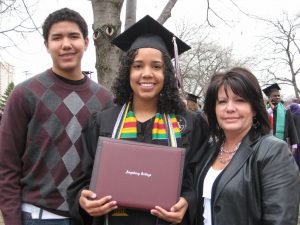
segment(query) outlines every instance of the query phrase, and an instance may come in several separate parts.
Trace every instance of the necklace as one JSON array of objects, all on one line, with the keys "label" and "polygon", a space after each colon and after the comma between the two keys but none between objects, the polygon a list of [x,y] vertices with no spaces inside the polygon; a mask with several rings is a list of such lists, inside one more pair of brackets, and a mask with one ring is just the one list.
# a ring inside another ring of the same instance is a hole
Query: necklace
[{"label": "necklace", "polygon": [[239,147],[240,143],[239,142],[233,150],[225,150],[224,147],[224,143],[223,143],[220,148],[220,150],[218,154],[218,159],[220,163],[225,164],[226,164],[231,161],[231,160],[235,154]]}]

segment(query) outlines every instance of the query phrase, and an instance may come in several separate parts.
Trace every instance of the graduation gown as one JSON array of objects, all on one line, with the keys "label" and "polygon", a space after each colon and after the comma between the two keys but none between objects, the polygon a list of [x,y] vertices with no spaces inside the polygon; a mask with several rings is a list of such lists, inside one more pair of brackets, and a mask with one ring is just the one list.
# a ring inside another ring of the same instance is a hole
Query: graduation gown
[{"label": "graduation gown", "polygon": [[[291,112],[288,108],[285,112],[285,116],[284,135],[284,142],[285,140],[288,144],[293,145],[299,143],[297,132]],[[275,135],[276,131],[277,109],[276,111],[276,107],[273,111],[273,135]]]},{"label": "graduation gown", "polygon": [[[82,159],[83,174],[78,179],[74,181],[68,189],[68,201],[70,208],[71,215],[77,220],[78,224],[82,224],[103,225],[105,221],[105,216],[95,217],[89,216],[84,210],[80,208],[79,201],[81,190],[88,189],[90,182],[98,138],[99,136],[108,137],[112,136],[113,129],[121,108],[117,105],[107,110],[93,114],[91,118],[84,128],[82,137],[84,152]],[[177,146],[186,148],[185,164],[181,196],[185,198],[189,204],[189,209],[196,209],[195,204],[197,204],[195,192],[193,188],[193,168],[195,164],[195,159],[198,159],[204,152],[208,136],[208,127],[206,122],[201,116],[189,111],[179,115],[175,115],[180,125],[181,133],[182,137],[177,139]],[[126,209],[127,216],[115,217],[113,212],[109,214],[109,224],[139,225],[156,224],[168,224],[167,222],[160,220],[153,216],[147,211],[132,209]],[[161,145],[167,145],[166,140],[152,140],[152,135],[153,119],[143,123],[137,122],[137,138],[130,140]],[[194,215],[195,211],[190,213],[188,209],[182,224],[190,224],[193,219],[190,215]]]}]

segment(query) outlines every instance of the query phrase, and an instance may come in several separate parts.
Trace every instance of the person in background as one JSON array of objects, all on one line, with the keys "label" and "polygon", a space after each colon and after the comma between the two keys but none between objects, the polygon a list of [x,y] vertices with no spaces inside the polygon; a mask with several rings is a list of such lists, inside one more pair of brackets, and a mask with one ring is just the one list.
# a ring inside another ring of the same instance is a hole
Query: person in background
[{"label": "person in background", "polygon": [[[205,144],[207,135],[203,120],[199,120],[195,113],[186,110],[185,106],[180,97],[174,70],[171,59],[175,57],[172,41],[175,36],[178,48],[178,55],[191,48],[148,15],[144,17],[113,40],[114,44],[126,53],[123,57],[118,75],[112,88],[114,94],[116,106],[105,111],[94,114],[83,131],[83,138],[85,153],[83,157],[84,174],[72,183],[68,190],[69,204],[72,208],[72,215],[83,224],[102,225],[106,224],[141,225],[152,225],[176,223],[189,223],[191,213],[185,211],[196,202],[195,194],[192,184],[193,177],[191,173],[195,154],[202,154],[201,146]],[[130,140],[140,142],[186,148],[185,164],[181,196],[178,202],[169,209],[164,209],[158,206],[149,211],[125,208],[118,208],[118,202],[112,200],[114,196],[107,196],[99,199],[89,188],[97,143],[99,136]]]},{"label": "person in background", "polygon": [[192,111],[197,112],[201,111],[200,110],[198,103],[198,98],[200,98],[200,97],[190,93],[188,93],[186,97],[187,104],[187,108]]},{"label": "person in background", "polygon": [[266,107],[268,113],[271,126],[271,131],[273,135],[282,140],[286,141],[290,147],[293,153],[297,147],[297,143],[299,143],[299,140],[295,126],[290,110],[285,108],[281,101],[280,92],[280,88],[277,83],[275,83],[262,90],[268,98],[268,102]]},{"label": "person in background", "polygon": [[235,67],[229,70],[213,76],[206,93],[204,104],[204,110],[207,116],[211,134],[210,147],[205,151],[195,169],[195,187],[197,191],[198,203],[195,224],[198,225],[297,225],[300,195],[300,182],[299,171],[286,142],[279,139],[270,134],[270,126],[261,90],[257,79],[249,70],[239,67]]},{"label": "person in background", "polygon": [[94,82],[81,72],[81,60],[89,42],[87,24],[78,12],[67,8],[63,8],[48,15],[42,27],[45,46],[52,59],[53,64],[51,68],[17,85],[11,94],[4,110],[0,128],[0,208],[6,225],[40,225],[47,224],[64,225],[71,224],[69,209],[66,199],[66,190],[70,183],[81,174],[81,165],[80,160],[83,156],[81,137],[82,128],[92,113],[110,107],[112,103],[112,96],[106,89]]},{"label": "person in background", "polygon": [[[295,125],[297,132],[299,138],[300,136],[300,107],[298,103],[291,103],[290,108]],[[300,170],[300,143],[298,143],[296,148],[294,154],[293,154],[297,164]]]}]

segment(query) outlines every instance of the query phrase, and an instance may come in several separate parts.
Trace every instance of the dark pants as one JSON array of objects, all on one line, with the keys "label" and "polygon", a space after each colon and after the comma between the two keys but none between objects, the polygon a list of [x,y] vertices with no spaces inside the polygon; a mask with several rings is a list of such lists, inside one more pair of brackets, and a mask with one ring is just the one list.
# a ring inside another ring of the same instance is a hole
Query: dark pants
[{"label": "dark pants", "polygon": [[71,225],[71,220],[69,219],[32,219],[31,214],[32,213],[22,212],[22,219],[23,225]]}]

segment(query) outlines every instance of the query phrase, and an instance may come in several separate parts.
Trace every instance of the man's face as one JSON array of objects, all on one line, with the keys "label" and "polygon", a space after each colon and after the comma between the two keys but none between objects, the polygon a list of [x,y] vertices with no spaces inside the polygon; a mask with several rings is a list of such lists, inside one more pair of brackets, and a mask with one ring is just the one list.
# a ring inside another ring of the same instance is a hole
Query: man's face
[{"label": "man's face", "polygon": [[269,99],[270,101],[273,105],[277,105],[280,101],[280,92],[278,91],[273,91],[270,95]]},{"label": "man's face", "polygon": [[66,73],[72,73],[76,71],[81,73],[81,59],[88,45],[88,38],[85,39],[82,34],[79,27],[76,23],[67,21],[63,21],[61,22],[54,23],[51,27],[49,31],[49,35],[48,39],[45,43],[46,47],[52,58],[53,62],[53,71],[57,73],[62,76]]}]

